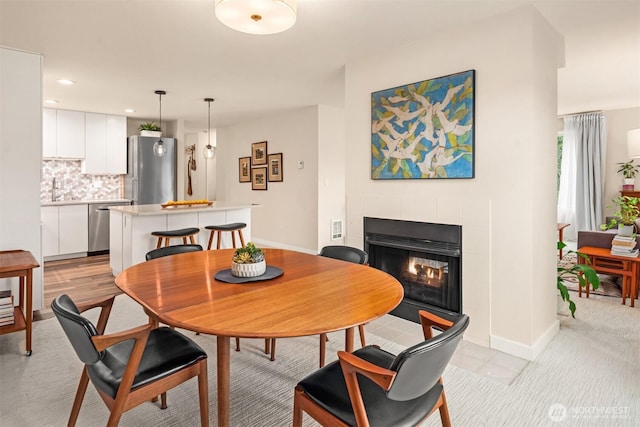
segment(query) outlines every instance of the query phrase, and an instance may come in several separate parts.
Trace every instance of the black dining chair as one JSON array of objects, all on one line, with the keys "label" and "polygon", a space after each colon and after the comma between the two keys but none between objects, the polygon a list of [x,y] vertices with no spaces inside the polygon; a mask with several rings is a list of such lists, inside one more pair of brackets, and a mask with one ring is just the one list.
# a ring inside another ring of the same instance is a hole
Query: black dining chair
[{"label": "black dining chair", "polygon": [[[368,261],[368,254],[364,251],[354,247],[338,245],[324,246],[318,254],[321,256],[358,264],[366,265]],[[319,367],[323,367],[325,363],[326,349],[326,344],[328,338],[326,333],[320,334],[319,359]],[[272,338],[270,341],[265,343],[265,353],[270,352],[271,355],[270,360],[275,360],[275,355],[276,339]],[[364,325],[358,325],[359,334],[362,347],[366,346]]]},{"label": "black dining chair", "polygon": [[[53,299],[52,309],[78,356],[84,365],[68,424],[75,426],[89,381],[93,384],[111,412],[106,426],[117,426],[123,413],[148,400],[155,400],[161,394],[161,409],[167,408],[166,391],[194,377],[198,377],[200,416],[200,426],[208,426],[208,400],[207,355],[203,349],[184,335],[170,328],[154,328],[149,324],[116,333],[104,335],[104,331],[115,297],[111,297],[77,306],[68,295],[64,294]],[[97,327],[81,314],[86,310],[101,307]]]},{"label": "black dining chair", "polygon": [[146,253],[145,257],[147,261],[158,258],[182,253],[201,251],[204,250],[202,246],[198,244],[183,244],[181,245],[176,245],[161,247],[150,251]]},{"label": "black dining chair", "polygon": [[[442,375],[469,324],[468,315],[461,315],[454,323],[430,313],[420,310],[420,314],[425,341],[406,349],[396,356],[376,346],[367,346],[352,353],[338,352],[339,359],[303,379],[295,388],[294,401],[293,427],[301,427],[304,411],[324,426],[416,426],[438,409],[443,427],[451,425],[442,379]],[[431,328],[444,330],[441,334],[434,336]]]}]

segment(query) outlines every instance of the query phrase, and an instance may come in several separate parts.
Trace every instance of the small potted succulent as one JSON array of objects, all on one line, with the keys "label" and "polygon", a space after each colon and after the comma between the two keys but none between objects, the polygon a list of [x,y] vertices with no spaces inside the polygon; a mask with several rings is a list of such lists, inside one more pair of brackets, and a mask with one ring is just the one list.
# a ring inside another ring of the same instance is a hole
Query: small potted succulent
[{"label": "small potted succulent", "polygon": [[158,137],[158,138],[162,136],[161,130],[160,126],[157,125],[153,122],[143,122],[138,128],[141,136]]},{"label": "small potted succulent", "polygon": [[231,270],[232,275],[239,277],[254,277],[259,276],[265,273],[266,269],[265,255],[262,249],[256,247],[254,243],[248,242],[245,247],[236,249],[233,256]]}]

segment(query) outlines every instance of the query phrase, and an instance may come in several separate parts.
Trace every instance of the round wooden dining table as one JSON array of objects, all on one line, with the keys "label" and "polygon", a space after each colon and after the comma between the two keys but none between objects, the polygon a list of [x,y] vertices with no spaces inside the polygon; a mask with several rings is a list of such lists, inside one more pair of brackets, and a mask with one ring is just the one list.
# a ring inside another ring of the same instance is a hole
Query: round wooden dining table
[{"label": "round wooden dining table", "polygon": [[117,286],[163,323],[201,333],[217,335],[217,386],[218,426],[229,426],[230,337],[265,338],[297,337],[346,330],[346,351],[353,351],[353,327],[383,316],[396,307],[403,298],[403,286],[391,275],[371,267],[294,251],[279,249],[264,249],[267,265],[279,268],[284,274],[269,280],[234,284],[215,280],[216,273],[230,268],[234,249],[225,249],[186,253],[160,258],[131,266],[116,277]]}]

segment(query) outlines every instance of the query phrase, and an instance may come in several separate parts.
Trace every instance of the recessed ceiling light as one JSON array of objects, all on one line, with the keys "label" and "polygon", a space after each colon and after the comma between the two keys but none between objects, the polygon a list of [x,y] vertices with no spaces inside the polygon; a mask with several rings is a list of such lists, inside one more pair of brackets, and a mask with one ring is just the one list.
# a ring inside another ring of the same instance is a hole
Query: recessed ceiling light
[{"label": "recessed ceiling light", "polygon": [[133,109],[128,108],[128,109],[123,110],[128,113],[135,113],[136,111],[137,110]]},{"label": "recessed ceiling light", "polygon": [[76,83],[77,82],[67,79],[60,79],[57,81],[61,84],[66,85],[72,85]]},{"label": "recessed ceiling light", "polygon": [[57,100],[52,99],[48,99],[43,102],[51,104],[56,104],[60,102]]}]

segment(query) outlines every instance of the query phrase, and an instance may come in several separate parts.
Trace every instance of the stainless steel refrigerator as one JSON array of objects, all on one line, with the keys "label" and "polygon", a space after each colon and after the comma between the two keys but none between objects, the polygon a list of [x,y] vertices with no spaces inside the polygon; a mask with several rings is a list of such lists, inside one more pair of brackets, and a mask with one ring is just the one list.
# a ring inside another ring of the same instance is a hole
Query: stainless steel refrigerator
[{"label": "stainless steel refrigerator", "polygon": [[153,146],[160,138],[154,137],[130,136],[128,139],[127,172],[124,183],[125,198],[131,199],[133,204],[159,204],[176,199],[176,192],[177,186],[176,169],[177,144],[175,138],[161,138],[167,153],[161,157],[154,155]]}]

